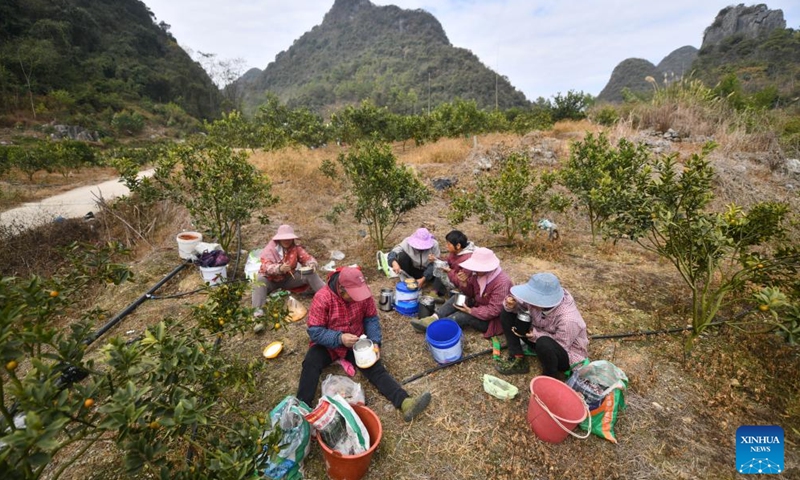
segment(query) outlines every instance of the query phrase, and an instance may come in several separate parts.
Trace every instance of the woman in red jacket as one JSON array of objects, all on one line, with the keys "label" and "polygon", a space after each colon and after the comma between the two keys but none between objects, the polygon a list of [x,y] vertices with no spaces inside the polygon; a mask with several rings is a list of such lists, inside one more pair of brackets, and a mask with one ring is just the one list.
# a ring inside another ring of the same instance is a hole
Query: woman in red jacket
[{"label": "woman in red jacket", "polygon": [[[268,294],[279,289],[288,290],[306,285],[310,286],[315,293],[324,287],[324,283],[316,272],[317,262],[304,248],[296,243],[298,237],[290,225],[281,225],[276,234],[264,248],[261,253],[261,266],[255,287],[252,296],[252,306],[256,309],[255,316],[260,317],[263,313],[261,309],[265,302]],[[310,273],[302,274],[296,270],[299,266],[305,266],[313,269]]]}]

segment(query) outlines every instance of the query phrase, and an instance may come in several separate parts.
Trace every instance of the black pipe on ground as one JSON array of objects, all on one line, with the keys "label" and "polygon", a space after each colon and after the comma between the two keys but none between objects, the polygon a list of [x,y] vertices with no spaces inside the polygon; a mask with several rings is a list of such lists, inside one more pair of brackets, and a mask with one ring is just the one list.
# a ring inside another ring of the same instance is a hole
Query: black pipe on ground
[{"label": "black pipe on ground", "polygon": [[109,321],[91,336],[84,341],[87,346],[90,345],[101,336],[112,328],[121,320],[137,308],[140,304],[149,299],[152,294],[183,269],[192,263],[188,261],[179,265],[146,292]]},{"label": "black pipe on ground", "polygon": [[[691,330],[693,330],[692,326],[667,329],[603,335],[594,335],[589,337],[590,340],[612,339],[675,333]],[[474,353],[450,363],[439,365],[407,378],[399,382],[403,385],[417,380],[432,373],[461,363],[468,360],[493,352],[493,347],[488,349]],[[708,326],[720,326],[728,321],[719,321],[708,324]],[[737,315],[732,320],[739,319],[751,310],[747,310]],[[501,350],[506,348],[506,345],[501,345]]]}]

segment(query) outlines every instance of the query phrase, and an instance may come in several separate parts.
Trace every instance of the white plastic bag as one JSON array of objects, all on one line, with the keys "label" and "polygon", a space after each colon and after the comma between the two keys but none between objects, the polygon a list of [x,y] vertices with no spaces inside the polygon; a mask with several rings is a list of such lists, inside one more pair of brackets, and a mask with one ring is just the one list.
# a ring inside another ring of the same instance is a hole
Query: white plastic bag
[{"label": "white plastic bag", "polygon": [[322,383],[321,392],[323,396],[333,396],[338,394],[351,405],[360,404],[365,405],[365,394],[360,384],[347,377],[339,375],[329,374]]},{"label": "white plastic bag", "polygon": [[339,395],[324,396],[320,399],[317,407],[312,412],[305,416],[306,420],[311,424],[328,447],[344,455],[357,455],[366,451],[370,445],[370,438],[369,433],[359,416],[347,402]]}]

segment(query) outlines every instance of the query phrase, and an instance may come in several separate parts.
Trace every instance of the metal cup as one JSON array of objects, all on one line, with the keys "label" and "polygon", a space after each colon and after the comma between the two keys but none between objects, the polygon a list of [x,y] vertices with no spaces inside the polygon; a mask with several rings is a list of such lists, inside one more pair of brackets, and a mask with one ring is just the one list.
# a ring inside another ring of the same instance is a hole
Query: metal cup
[{"label": "metal cup", "polygon": [[394,297],[392,289],[386,288],[381,289],[379,303],[379,307],[381,311],[389,312],[393,310],[393,297]]},{"label": "metal cup", "polygon": [[523,336],[530,330],[531,326],[531,318],[528,312],[520,312],[517,316],[517,318],[513,327],[514,332],[519,336]]}]

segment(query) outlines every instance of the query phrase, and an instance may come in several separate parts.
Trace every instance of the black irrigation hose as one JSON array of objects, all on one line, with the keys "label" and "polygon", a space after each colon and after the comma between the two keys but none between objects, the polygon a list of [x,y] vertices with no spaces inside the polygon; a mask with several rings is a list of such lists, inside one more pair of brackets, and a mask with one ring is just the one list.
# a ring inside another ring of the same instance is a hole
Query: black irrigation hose
[{"label": "black irrigation hose", "polygon": [[151,288],[108,322],[91,336],[83,341],[87,346],[90,345],[101,336],[115,326],[121,320],[137,308],[140,304],[149,299],[152,293],[153,293],[188,265],[191,265],[191,262],[185,262],[179,265]]},{"label": "black irrigation hose", "polygon": [[[664,334],[677,333],[694,329],[691,325],[686,327],[679,327],[668,329],[644,331],[614,334],[600,335],[593,335],[588,338],[594,340],[624,338],[655,335]],[[415,381],[432,373],[461,363],[468,360],[493,352],[493,348],[489,348],[482,351],[474,353],[450,363],[439,365],[407,378],[399,382],[403,385]],[[707,326],[709,327],[722,325],[730,321],[739,319],[753,310],[749,309],[738,314],[730,320],[721,321],[709,323]],[[505,349],[507,345],[501,345],[500,350]]]}]

